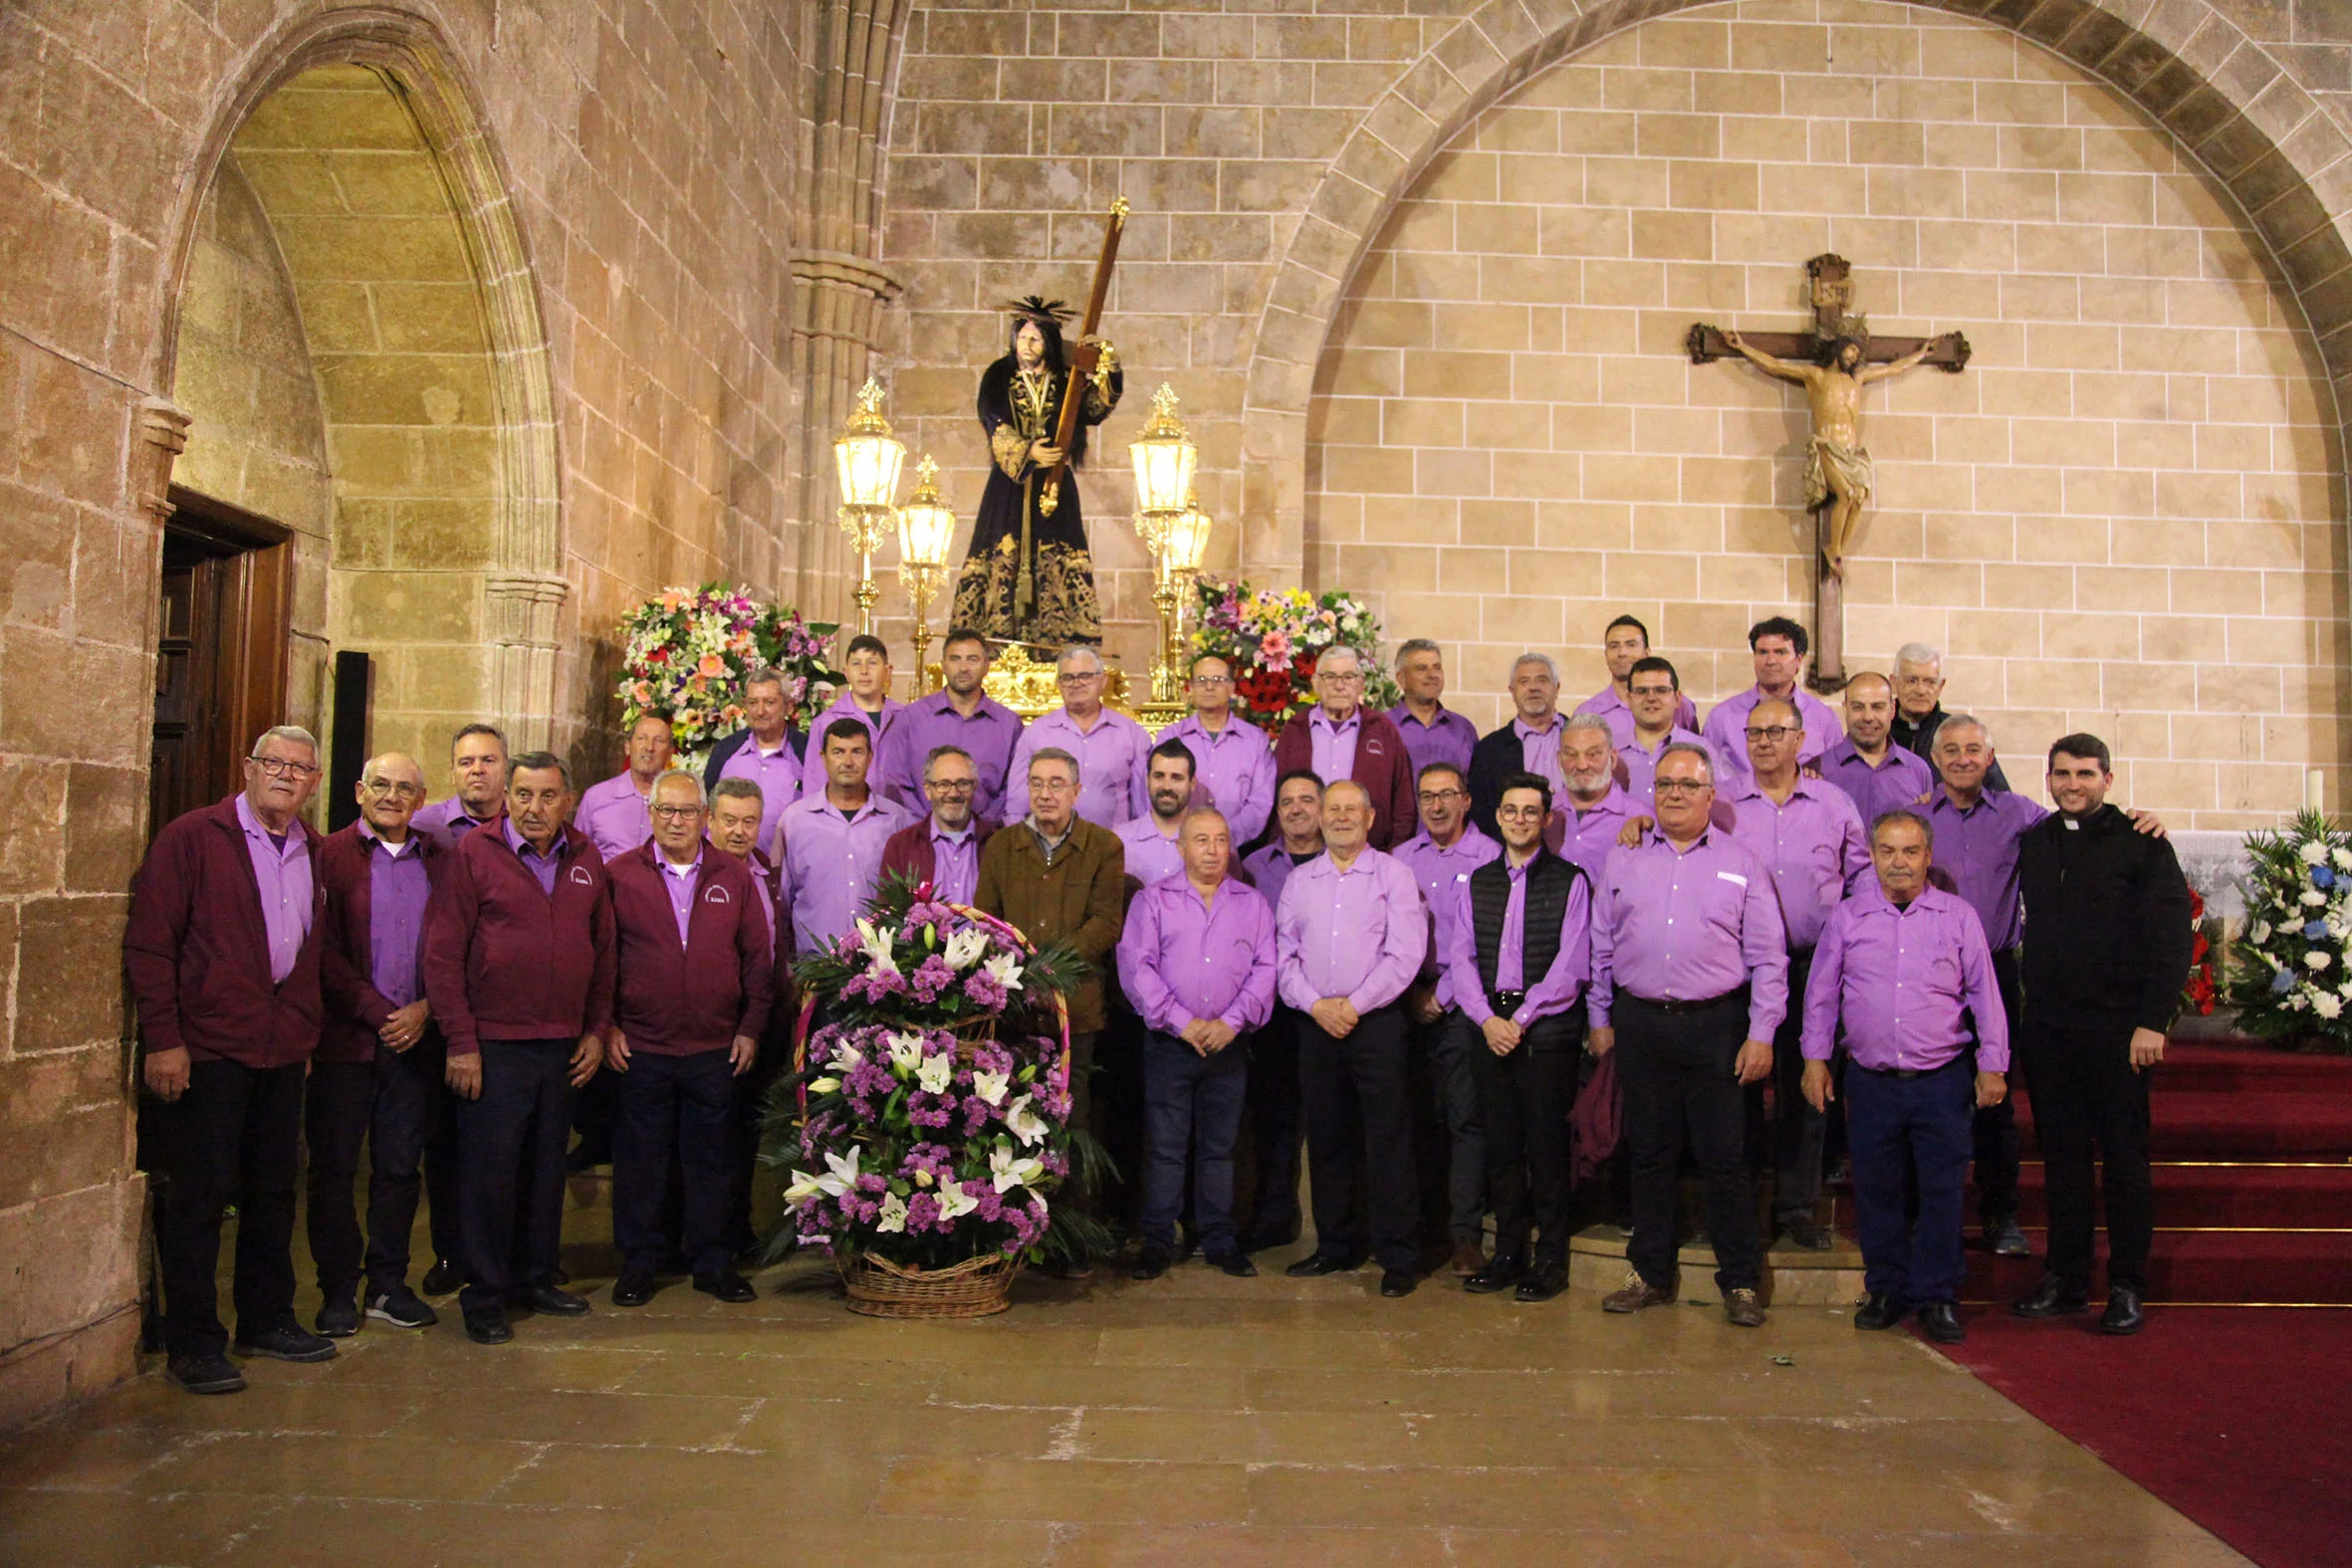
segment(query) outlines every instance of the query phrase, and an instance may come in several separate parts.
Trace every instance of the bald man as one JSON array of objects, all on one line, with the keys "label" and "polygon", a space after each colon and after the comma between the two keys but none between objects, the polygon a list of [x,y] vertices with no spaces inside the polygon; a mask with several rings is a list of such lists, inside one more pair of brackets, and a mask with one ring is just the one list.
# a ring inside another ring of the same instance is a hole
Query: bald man
[{"label": "bald man", "polygon": [[1893,741],[1892,725],[1897,713],[1895,686],[1887,677],[1872,671],[1853,676],[1842,695],[1846,736],[1820,757],[1820,779],[1838,787],[1852,802],[1862,823],[1868,825],[1890,810],[1909,809],[1935,786],[1935,778],[1927,762]]},{"label": "bald man", "polygon": [[[322,950],[323,1029],[307,1085],[308,1232],[323,1298],[317,1330],[330,1338],[353,1335],[362,1322],[359,1288],[364,1265],[364,1315],[403,1329],[428,1327],[438,1316],[407,1285],[408,1248],[418,1201],[420,1156],[434,1128],[448,1116],[443,1044],[424,996],[420,959],[425,909],[445,849],[411,821],[426,796],[424,776],[413,758],[390,752],[367,762],[355,786],[359,819],[327,837],[318,856],[326,903]],[[436,1203],[429,1218],[437,1256],[457,1255],[457,1216]],[[354,1179],[362,1139],[370,1150],[368,1209],[364,1248],[354,1202]]]}]

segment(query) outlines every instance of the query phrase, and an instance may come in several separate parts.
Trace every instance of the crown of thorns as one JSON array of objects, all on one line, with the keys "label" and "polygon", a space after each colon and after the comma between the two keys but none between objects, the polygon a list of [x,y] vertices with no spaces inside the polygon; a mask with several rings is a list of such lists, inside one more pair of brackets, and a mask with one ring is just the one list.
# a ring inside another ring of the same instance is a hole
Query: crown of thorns
[{"label": "crown of thorns", "polygon": [[1002,308],[1013,318],[1058,327],[1071,319],[1075,314],[1064,302],[1058,300],[1049,301],[1035,294],[1022,299],[1008,302]]}]

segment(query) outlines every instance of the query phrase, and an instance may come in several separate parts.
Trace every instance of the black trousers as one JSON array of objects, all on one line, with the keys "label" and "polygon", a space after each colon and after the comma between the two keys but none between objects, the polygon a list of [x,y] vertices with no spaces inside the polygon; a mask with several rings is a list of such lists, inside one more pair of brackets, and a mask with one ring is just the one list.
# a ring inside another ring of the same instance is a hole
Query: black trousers
[{"label": "black trousers", "polygon": [[1858,1236],[1865,1263],[1865,1289],[1910,1305],[1956,1301],[1965,1273],[1962,1221],[1975,1081],[1973,1060],[1964,1053],[1942,1068],[1911,1077],[1849,1065],[1844,1078]]},{"label": "black trousers", "polygon": [[[1412,1271],[1418,1263],[1418,1197],[1414,1167],[1405,1016],[1393,1004],[1362,1015],[1346,1038],[1332,1039],[1307,1013],[1298,1014],[1300,1079],[1318,1256],[1354,1258],[1374,1254],[1384,1270]],[[1363,1191],[1362,1221],[1356,1218],[1359,1185]]]},{"label": "black trousers", "polygon": [[239,1338],[294,1325],[295,1272],[291,1255],[306,1064],[257,1069],[222,1059],[192,1060],[188,1088],[176,1102],[155,1104],[151,1124],[161,1177],[154,1223],[164,1302],[164,1340],[170,1355],[219,1355],[228,1347],[229,1335],[218,1314],[217,1275],[223,1211],[232,1201],[238,1208],[233,1284]]},{"label": "black trousers", "polygon": [[362,1268],[364,1243],[354,1194],[358,1162],[368,1131],[376,1093],[376,1069],[373,1061],[313,1061],[305,1087],[305,1137],[309,1159],[306,1193],[306,1229],[322,1295],[328,1303],[354,1302]]},{"label": "black trousers", "polygon": [[1266,1025],[1248,1037],[1246,1103],[1254,1178],[1251,1189],[1249,1238],[1252,1245],[1294,1237],[1300,1230],[1299,1186],[1303,1137],[1298,1046],[1300,1015],[1278,1001]]},{"label": "black trousers", "polygon": [[2025,1060],[2038,1141],[2043,1155],[2049,1220],[2046,1266],[2071,1291],[2087,1291],[2094,1259],[2094,1179],[2105,1205],[2110,1246],[2109,1283],[2144,1290],[2154,1226],[2149,1147],[2150,1120],[2149,1071],[2133,1071],[2129,1059],[2129,1026],[2099,1030],[2035,1028],[2025,1036]]},{"label": "black trousers", "polygon": [[577,1161],[584,1166],[608,1164],[612,1156],[612,1143],[616,1119],[616,1084],[600,1071],[573,1095],[570,1113],[571,1125],[579,1134]]},{"label": "black trousers", "polygon": [[732,1254],[741,1254],[760,1241],[753,1224],[753,1196],[770,1099],[776,1083],[785,1073],[791,1059],[790,1027],[770,1030],[750,1069],[732,1080],[727,1206],[723,1238]]},{"label": "black trousers", "polygon": [[1746,1095],[1736,1076],[1736,1060],[1747,1032],[1748,997],[1744,990],[1692,1010],[1673,1012],[1621,992],[1613,1011],[1625,1108],[1625,1130],[1631,1149],[1634,1233],[1628,1244],[1628,1259],[1651,1286],[1670,1289],[1677,1274],[1679,1166],[1686,1138],[1705,1182],[1709,1232],[1718,1260],[1717,1283],[1723,1291],[1760,1286],[1763,1250],[1745,1145]]},{"label": "black trousers", "polygon": [[1486,1049],[1458,1009],[1450,1008],[1428,1023],[1408,1021],[1415,1127],[1414,1158],[1418,1175],[1422,1240],[1433,1246],[1480,1239],[1487,1208],[1487,1159],[1479,1096],[1468,1049]]},{"label": "black trousers", "polygon": [[633,1052],[625,1072],[616,1073],[613,1155],[613,1227],[624,1273],[651,1275],[658,1271],[672,1243],[664,1218],[675,1168],[682,1188],[680,1242],[693,1273],[715,1273],[729,1266],[734,1253],[725,1236],[730,1186],[735,1081],[728,1050],[708,1050],[682,1055]]},{"label": "black trousers", "polygon": [[1544,1017],[1529,1027],[1514,1050],[1498,1057],[1487,1043],[1482,1030],[1456,1011],[1456,1042],[1475,1084],[1481,1117],[1487,1182],[1496,1208],[1497,1258],[1527,1258],[1531,1225],[1538,1236],[1539,1256],[1547,1263],[1565,1261],[1569,1241],[1570,1146],[1568,1115],[1576,1089],[1583,1031],[1583,1012],[1580,1007],[1567,1013]]},{"label": "black trousers", "polygon": [[395,1289],[405,1282],[420,1186],[426,1195],[430,1240],[437,1258],[457,1259],[462,1250],[457,1192],[455,1100],[445,1084],[445,1044],[436,1029],[404,1053],[378,1048],[374,1068],[374,1101],[369,1127],[369,1168],[365,1274],[369,1294]]},{"label": "black trousers", "polygon": [[2013,1220],[2018,1212],[2018,1189],[2022,1146],[2015,1118],[2015,1096],[2020,1079],[2022,995],[2017,949],[2004,949],[1992,954],[1993,969],[2002,1002],[2012,1051],[2011,1090],[1999,1105],[1974,1109],[1972,1132],[1975,1183],[1977,1187],[1980,1222],[1989,1226]]},{"label": "black trousers", "polygon": [[1144,1043],[1146,1150],[1142,1172],[1141,1232],[1147,1244],[1173,1251],[1189,1174],[1196,1228],[1202,1250],[1211,1260],[1222,1260],[1238,1251],[1232,1214],[1234,1150],[1239,1132],[1248,1067],[1244,1054],[1235,1044],[1204,1057],[1179,1036],[1151,1029]]},{"label": "black trousers", "polygon": [[577,1039],[487,1040],[481,1046],[482,1087],[478,1099],[456,1099],[460,1170],[461,1253],[467,1279],[460,1307],[475,1311],[502,1306],[510,1293],[552,1283],[559,1265],[570,1099],[570,1057]]},{"label": "black trousers", "polygon": [[[1772,1211],[1777,1222],[1808,1221],[1815,1215],[1822,1190],[1827,1115],[1814,1109],[1800,1091],[1803,1067],[1801,1040],[1803,1003],[1813,955],[1809,949],[1788,955],[1788,1011],[1775,1033],[1771,1115],[1768,1148],[1774,1180]],[[1749,1088],[1752,1165],[1761,1165],[1763,1114],[1764,1085]]]}]

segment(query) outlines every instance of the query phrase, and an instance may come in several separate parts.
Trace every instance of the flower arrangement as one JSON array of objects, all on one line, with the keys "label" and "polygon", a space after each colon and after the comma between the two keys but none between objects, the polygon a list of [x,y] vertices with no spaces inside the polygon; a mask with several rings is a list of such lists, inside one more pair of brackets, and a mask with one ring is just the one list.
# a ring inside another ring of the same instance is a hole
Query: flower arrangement
[{"label": "flower arrangement", "polygon": [[842,681],[826,661],[825,648],[837,626],[805,621],[797,611],[755,602],[743,588],[707,583],[698,588],[672,586],[637,607],[621,620],[622,670],[614,689],[623,706],[623,731],[648,711],[669,718],[678,752],[693,755],[745,727],[743,680],[755,668],[768,665],[787,675],[787,706],[796,713],[807,700],[812,683]]},{"label": "flower arrangement", "polygon": [[2319,812],[2303,811],[2284,829],[2249,832],[2244,845],[2250,868],[2245,880],[2246,906],[2244,932],[2234,948],[2230,1000],[2238,1010],[2240,1025],[2256,1035],[2315,1035],[2337,1050],[2352,1050],[2352,976],[2346,973],[2346,938],[2352,934],[2352,834],[2335,827]]},{"label": "flower arrangement", "polygon": [[2191,971],[2183,992],[2182,1003],[2184,1009],[2201,1016],[2210,1016],[2214,1011],[2219,997],[2211,955],[2211,943],[2205,930],[2206,905],[2202,895],[2191,889],[2191,919],[2194,933]]},{"label": "flower arrangement", "polygon": [[1312,675],[1323,650],[1339,642],[1361,653],[1367,678],[1364,702],[1379,711],[1400,702],[1401,694],[1380,660],[1379,618],[1353,595],[1333,589],[1314,596],[1301,589],[1254,589],[1245,581],[1196,578],[1196,629],[1191,640],[1191,656],[1209,654],[1225,659],[1232,668],[1242,714],[1271,734],[1312,703]]}]

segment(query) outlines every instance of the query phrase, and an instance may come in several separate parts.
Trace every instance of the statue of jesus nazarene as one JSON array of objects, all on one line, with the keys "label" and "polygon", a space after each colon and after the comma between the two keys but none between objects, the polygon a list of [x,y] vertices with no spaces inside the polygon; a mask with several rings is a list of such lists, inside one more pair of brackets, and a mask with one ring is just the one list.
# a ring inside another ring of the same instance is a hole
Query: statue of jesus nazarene
[{"label": "statue of jesus nazarene", "polygon": [[1057,484],[1048,482],[1065,458],[1072,467],[1082,460],[1088,428],[1108,418],[1122,394],[1123,376],[1109,342],[1094,338],[1101,351],[1093,374],[1083,381],[1076,431],[1066,455],[1053,444],[1070,379],[1060,326],[1070,314],[1060,302],[1031,297],[1007,306],[1013,325],[1011,351],[988,366],[981,379],[977,411],[991,448],[992,468],[980,503],[969,553],[957,579],[952,624],[970,627],[990,636],[1057,647],[1071,641],[1101,641],[1101,620],[1074,473],[1063,470]]}]

